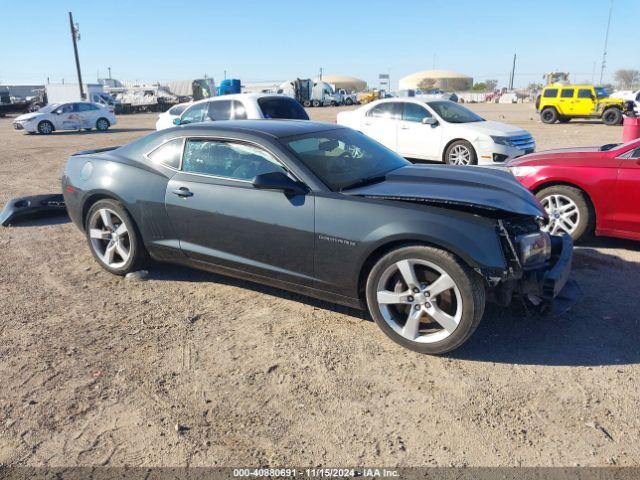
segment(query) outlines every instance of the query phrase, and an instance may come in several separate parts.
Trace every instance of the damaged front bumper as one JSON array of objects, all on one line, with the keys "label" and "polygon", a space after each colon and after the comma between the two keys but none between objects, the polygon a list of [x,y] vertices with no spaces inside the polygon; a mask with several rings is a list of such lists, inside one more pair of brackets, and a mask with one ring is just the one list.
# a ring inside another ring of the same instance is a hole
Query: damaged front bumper
[{"label": "damaged front bumper", "polygon": [[559,315],[566,312],[581,298],[582,294],[580,287],[574,280],[570,279],[573,253],[573,242],[571,237],[567,234],[560,236],[551,236],[552,253],[550,261],[545,267],[524,271],[519,279],[509,280],[502,282],[495,288],[494,299],[499,303],[509,303],[514,293],[520,296],[528,306],[532,307],[540,313],[555,315]]},{"label": "damaged front bumper", "polygon": [[4,226],[8,226],[18,221],[46,215],[66,215],[66,210],[63,194],[48,194],[46,195],[41,195],[17,198],[12,199],[8,202],[0,213],[0,225]]}]

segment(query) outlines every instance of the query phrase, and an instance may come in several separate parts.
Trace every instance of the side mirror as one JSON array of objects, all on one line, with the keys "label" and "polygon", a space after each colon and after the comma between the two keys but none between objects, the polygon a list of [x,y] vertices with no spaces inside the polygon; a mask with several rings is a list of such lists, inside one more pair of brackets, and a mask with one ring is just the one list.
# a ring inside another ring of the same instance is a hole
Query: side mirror
[{"label": "side mirror", "polygon": [[289,194],[298,195],[306,194],[307,190],[305,186],[299,182],[295,181],[285,174],[281,172],[272,172],[256,175],[252,181],[254,188],[269,190],[278,190]]},{"label": "side mirror", "polygon": [[173,119],[173,124],[178,126],[181,125],[182,121],[181,123],[181,118],[179,117]]},{"label": "side mirror", "polygon": [[433,126],[437,125],[438,122],[437,121],[434,117],[426,117],[422,119],[422,123],[428,125],[433,125]]}]

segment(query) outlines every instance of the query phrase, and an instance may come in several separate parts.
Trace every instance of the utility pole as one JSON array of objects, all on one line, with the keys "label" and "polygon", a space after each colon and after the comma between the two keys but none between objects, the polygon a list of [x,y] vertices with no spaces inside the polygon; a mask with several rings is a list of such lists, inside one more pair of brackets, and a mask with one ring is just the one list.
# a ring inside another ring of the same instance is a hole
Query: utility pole
[{"label": "utility pole", "polygon": [[598,82],[602,85],[604,72],[606,64],[606,60],[608,41],[609,32],[612,13],[613,5],[613,0],[611,0],[608,19],[605,37],[605,40],[602,61],[601,65],[600,82]]},{"label": "utility pole", "polygon": [[322,75],[323,71],[322,67],[320,67],[319,72],[319,81],[322,81]]},{"label": "utility pole", "polygon": [[516,58],[516,54],[514,54],[513,61],[512,69],[510,75],[509,85],[509,89],[510,91],[514,89],[513,88],[515,72]]},{"label": "utility pole", "polygon": [[69,12],[69,17],[71,34],[74,50],[75,60],[78,79],[80,93],[80,97],[83,101],[85,99],[85,95],[83,85],[79,60],[78,50],[77,45],[77,41],[80,38],[78,25],[76,24],[74,25],[72,14],[73,13]]},{"label": "utility pole", "polygon": [[111,71],[111,67],[108,67],[108,77],[110,81],[112,78]]}]

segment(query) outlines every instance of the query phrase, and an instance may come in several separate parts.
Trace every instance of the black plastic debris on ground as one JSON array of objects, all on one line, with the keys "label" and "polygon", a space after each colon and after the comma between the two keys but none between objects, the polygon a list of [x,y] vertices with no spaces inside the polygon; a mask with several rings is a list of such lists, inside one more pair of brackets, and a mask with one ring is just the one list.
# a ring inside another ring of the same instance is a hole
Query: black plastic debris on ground
[{"label": "black plastic debris on ground", "polygon": [[46,216],[56,216],[67,215],[66,208],[62,194],[48,194],[44,195],[40,195],[16,198],[10,200],[4,207],[0,215],[0,225],[5,226],[12,225],[20,221],[29,220],[35,218],[40,218]]}]

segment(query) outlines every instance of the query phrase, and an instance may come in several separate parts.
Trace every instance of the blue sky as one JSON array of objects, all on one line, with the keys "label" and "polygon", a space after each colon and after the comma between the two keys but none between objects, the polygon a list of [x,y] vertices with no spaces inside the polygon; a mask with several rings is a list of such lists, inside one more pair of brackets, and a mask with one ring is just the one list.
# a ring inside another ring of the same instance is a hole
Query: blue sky
[{"label": "blue sky", "polygon": [[[245,81],[263,81],[314,76],[322,66],[324,72],[357,76],[376,86],[378,73],[390,73],[393,84],[404,75],[433,67],[464,72],[478,81],[496,77],[505,86],[514,52],[518,54],[515,82],[517,87],[542,81],[542,73],[556,69],[571,72],[572,81],[591,81],[594,69],[598,80],[610,0],[453,0],[287,1],[283,0],[201,1],[54,1],[32,0],[5,4],[0,35],[0,83],[44,83],[48,76],[52,82],[76,81],[67,12],[72,11],[81,33],[79,48],[84,81],[93,82],[111,66],[114,79],[162,81],[199,78],[206,74],[220,80],[225,69],[228,75]],[[604,81],[612,81],[615,69],[640,67],[640,0],[615,0]]]}]

